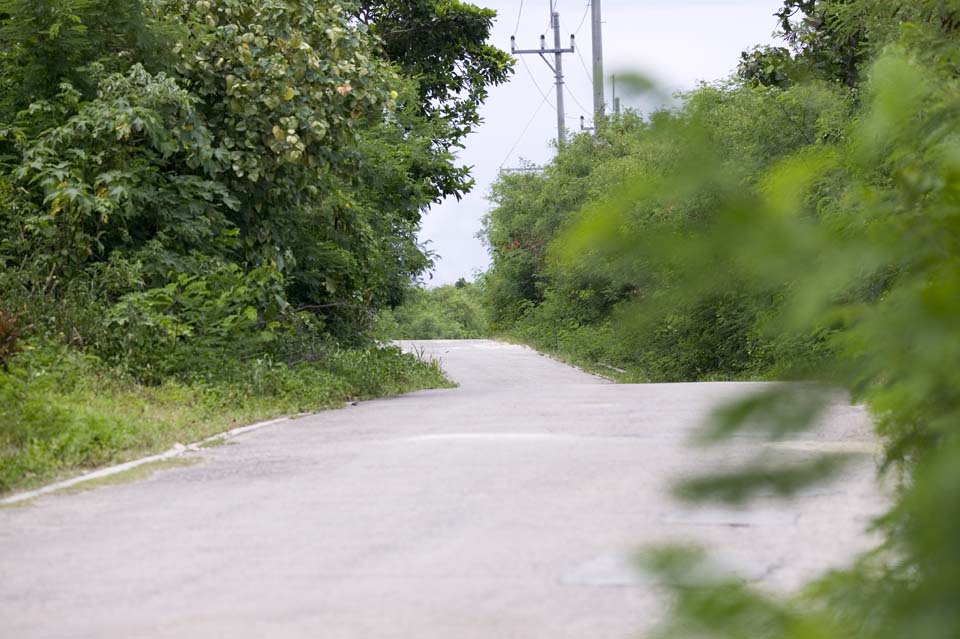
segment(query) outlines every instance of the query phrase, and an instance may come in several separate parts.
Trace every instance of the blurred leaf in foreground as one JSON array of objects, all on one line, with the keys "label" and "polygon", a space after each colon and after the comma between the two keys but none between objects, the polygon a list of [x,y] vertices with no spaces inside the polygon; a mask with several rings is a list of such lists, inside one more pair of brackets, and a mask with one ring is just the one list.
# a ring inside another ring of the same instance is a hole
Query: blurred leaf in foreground
[{"label": "blurred leaf in foreground", "polygon": [[[796,638],[839,637],[936,639],[960,636],[960,438],[960,105],[960,85],[953,66],[923,56],[908,43],[889,47],[867,70],[861,106],[838,139],[816,141],[756,174],[729,163],[721,151],[706,152],[687,142],[701,136],[705,125],[675,117],[666,122],[682,151],[672,170],[658,175],[643,169],[619,193],[590,205],[554,249],[557,259],[615,273],[638,283],[630,308],[618,320],[643,327],[643,334],[660,329],[708,301],[733,293],[758,302],[756,330],[771,339],[786,335],[807,336],[823,345],[816,357],[783,357],[777,376],[819,384],[775,388],[722,410],[701,437],[709,442],[747,433],[774,441],[814,426],[825,393],[842,392],[870,407],[887,448],[887,468],[897,466],[906,478],[889,513],[877,524],[886,541],[876,553],[816,583],[798,600],[764,595],[733,579],[712,579],[697,556],[663,550],[648,564],[674,592],[674,617],[662,628],[663,637]],[[787,466],[761,454],[745,467],[686,480],[677,490],[685,498],[743,501],[757,494],[788,495],[811,483],[837,477],[843,456],[822,457]],[[661,215],[664,206],[683,206],[685,217]]]}]

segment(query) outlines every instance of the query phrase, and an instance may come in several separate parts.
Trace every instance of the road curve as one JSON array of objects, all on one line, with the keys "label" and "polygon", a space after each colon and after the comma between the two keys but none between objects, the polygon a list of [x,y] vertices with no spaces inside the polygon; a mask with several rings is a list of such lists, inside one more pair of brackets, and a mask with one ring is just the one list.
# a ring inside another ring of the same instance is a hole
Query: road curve
[{"label": "road curve", "polygon": [[[753,384],[614,385],[556,362],[523,347],[479,340],[423,342],[416,347],[440,359],[460,388],[420,392],[323,413],[243,435],[224,446],[202,450],[198,464],[159,471],[147,479],[76,494],[44,496],[28,506],[0,509],[0,637],[33,638],[456,638],[634,638],[662,615],[663,601],[655,583],[635,569],[632,558],[643,544],[689,540],[703,543],[743,579],[778,589],[790,588],[870,546],[864,528],[884,504],[874,485],[875,464],[868,420],[861,410],[837,403],[817,433],[780,444],[769,453],[797,459],[823,449],[863,451],[843,482],[809,491],[787,504],[772,500],[747,510],[689,509],[672,502],[664,493],[672,478],[703,468],[707,454],[686,444],[690,434],[714,405],[757,387]],[[763,443],[741,436],[712,460],[729,465],[750,457]]]}]

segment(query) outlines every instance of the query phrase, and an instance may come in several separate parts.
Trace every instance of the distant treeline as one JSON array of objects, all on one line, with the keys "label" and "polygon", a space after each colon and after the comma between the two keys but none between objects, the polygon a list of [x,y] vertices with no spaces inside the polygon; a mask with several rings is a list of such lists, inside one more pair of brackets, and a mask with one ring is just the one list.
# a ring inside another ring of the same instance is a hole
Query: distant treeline
[{"label": "distant treeline", "polygon": [[466,339],[487,337],[489,332],[488,320],[480,298],[480,291],[476,284],[467,282],[462,278],[454,284],[433,288],[413,288],[407,294],[403,304],[392,309],[384,309],[376,316],[374,333],[383,340],[408,339]]}]

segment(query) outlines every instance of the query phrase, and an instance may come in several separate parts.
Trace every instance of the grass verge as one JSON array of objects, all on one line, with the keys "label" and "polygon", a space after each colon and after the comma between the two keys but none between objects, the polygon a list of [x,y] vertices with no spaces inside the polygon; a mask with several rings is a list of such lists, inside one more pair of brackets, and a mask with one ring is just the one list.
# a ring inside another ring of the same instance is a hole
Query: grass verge
[{"label": "grass verge", "polygon": [[650,380],[639,370],[627,368],[622,368],[600,361],[594,357],[579,352],[575,350],[551,345],[548,341],[512,334],[498,334],[490,339],[512,344],[527,346],[542,354],[558,361],[575,367],[587,373],[601,377],[616,383],[644,383]]},{"label": "grass verge", "polygon": [[393,395],[420,389],[452,386],[436,362],[427,362],[393,348],[336,351],[319,361],[290,366],[264,359],[247,362],[225,360],[216,364],[217,375],[201,379],[168,380],[149,387],[79,351],[59,344],[35,343],[0,370],[0,495],[38,486],[48,482],[165,450],[174,444],[191,442],[249,423],[295,413],[316,412],[356,400]]}]

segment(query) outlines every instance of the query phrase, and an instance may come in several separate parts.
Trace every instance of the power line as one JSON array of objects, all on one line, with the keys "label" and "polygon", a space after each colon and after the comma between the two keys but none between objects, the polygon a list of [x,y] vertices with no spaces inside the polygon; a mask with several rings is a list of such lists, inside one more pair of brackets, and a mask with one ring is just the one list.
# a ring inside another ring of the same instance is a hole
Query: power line
[{"label": "power line", "polygon": [[559,4],[559,0],[550,0],[550,11],[549,15],[548,22],[544,30],[542,31],[541,36],[545,36],[548,31],[552,28],[553,24],[553,14],[557,11],[557,7]]},{"label": "power line", "polygon": [[586,7],[584,13],[580,22],[574,34],[577,35],[581,30],[590,11],[591,4],[591,0],[587,0]]},{"label": "power line", "polygon": [[548,101],[547,96],[546,95],[538,106],[518,137],[515,141],[499,166],[501,170],[513,153],[525,135],[529,128],[536,119],[543,107]]},{"label": "power line", "polygon": [[[553,102],[550,100],[548,92],[544,91],[537,81],[534,75],[522,57],[521,56],[520,60],[537,90],[541,96],[551,108],[556,108]],[[565,116],[565,120],[578,120],[579,118],[575,116]],[[573,100],[579,104],[575,97]]]},{"label": "power line", "polygon": [[[581,20],[574,34],[575,35],[579,34],[580,30],[581,30],[590,11],[592,0],[588,0]],[[576,48],[576,52],[582,67],[586,73],[588,78],[592,80],[592,72],[590,71],[583,58],[579,48]]]},{"label": "power line", "polygon": [[513,36],[517,34],[521,19],[523,10],[523,0],[521,0],[520,3],[517,20],[513,34]]},{"label": "power line", "polygon": [[554,104],[549,102],[549,98],[547,93],[541,87],[537,81],[534,75],[525,61],[525,59],[521,56],[519,58],[521,62],[528,74],[530,78],[540,94],[542,98],[548,102],[552,108],[556,108]]},{"label": "power line", "polygon": [[577,56],[580,62],[582,67],[586,73],[587,77],[592,81],[592,73],[586,64],[580,52],[579,48],[576,49]]},{"label": "power line", "polygon": [[[541,96],[551,108],[556,108],[554,104],[550,99],[548,93],[542,89],[529,67],[521,56],[520,60],[529,75],[531,80]],[[565,120],[578,120],[579,118],[575,116],[565,116]],[[575,103],[577,101],[575,97],[574,99]]]},{"label": "power line", "polygon": [[565,86],[568,94],[579,107],[586,113],[590,113],[590,110],[583,106],[583,105],[576,97],[574,93],[570,90],[569,86]]},{"label": "power line", "polygon": [[[585,72],[588,79],[592,82],[592,74],[581,54],[579,46],[575,50],[575,51],[582,68]],[[585,23],[587,17],[590,12],[592,0],[588,0],[581,20],[574,34],[575,35],[579,34],[580,31]],[[589,113],[591,110],[586,109],[569,88],[567,88],[569,94],[573,100],[580,108]]]}]

